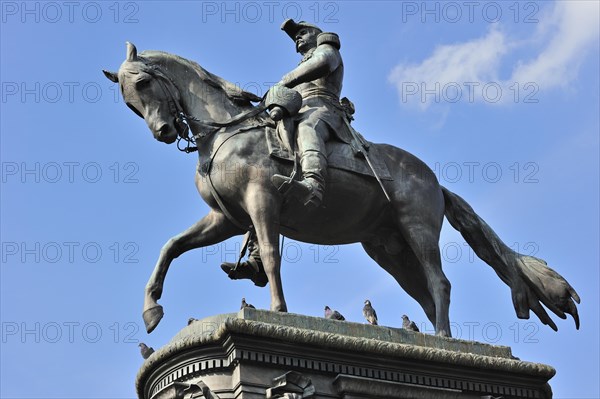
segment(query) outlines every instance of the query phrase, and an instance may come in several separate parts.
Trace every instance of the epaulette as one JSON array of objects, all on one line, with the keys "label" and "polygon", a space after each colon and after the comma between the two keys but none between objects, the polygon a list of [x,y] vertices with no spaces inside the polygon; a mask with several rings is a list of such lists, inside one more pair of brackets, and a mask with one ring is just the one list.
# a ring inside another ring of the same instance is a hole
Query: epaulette
[{"label": "epaulette", "polygon": [[317,37],[317,46],[321,45],[322,44],[327,44],[331,45],[337,49],[338,50],[340,49],[341,45],[339,37],[336,33],[330,32],[322,32],[324,33],[320,33]]}]

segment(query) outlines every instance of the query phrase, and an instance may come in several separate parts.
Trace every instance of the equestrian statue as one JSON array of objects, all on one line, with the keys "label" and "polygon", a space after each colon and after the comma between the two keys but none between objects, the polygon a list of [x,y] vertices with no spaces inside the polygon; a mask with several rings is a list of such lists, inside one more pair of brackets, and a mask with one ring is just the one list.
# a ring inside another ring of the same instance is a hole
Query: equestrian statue
[{"label": "equestrian statue", "polygon": [[269,284],[272,311],[287,312],[281,277],[280,235],[304,242],[326,245],[338,245],[360,242],[369,256],[394,277],[403,289],[420,304],[439,336],[450,336],[449,306],[451,286],[442,269],[439,241],[444,216],[461,234],[477,255],[490,266],[510,289],[517,317],[528,319],[532,310],[543,323],[558,330],[545,308],[564,319],[570,313],[579,329],[578,295],[569,283],[541,259],[517,253],[507,246],[462,198],[440,185],[431,169],[415,156],[393,145],[368,143],[351,125],[354,106],[347,98],[340,99],[344,72],[339,37],[312,24],[287,20],[281,28],[293,41],[303,60],[261,98],[207,71],[195,62],[160,51],[138,52],[133,44],[127,42],[127,56],[117,72],[104,71],[105,76],[119,85],[125,104],[145,120],[155,139],[189,152],[197,151],[199,157],[195,183],[200,195],[210,208],[209,213],[186,230],[170,239],[163,247],[145,290],[143,317],[148,334],[153,331],[165,313],[159,303],[168,269],[173,259],[190,250],[215,244],[239,235],[246,235],[244,249],[250,249],[248,261],[221,265],[231,278],[248,278],[261,287]]}]

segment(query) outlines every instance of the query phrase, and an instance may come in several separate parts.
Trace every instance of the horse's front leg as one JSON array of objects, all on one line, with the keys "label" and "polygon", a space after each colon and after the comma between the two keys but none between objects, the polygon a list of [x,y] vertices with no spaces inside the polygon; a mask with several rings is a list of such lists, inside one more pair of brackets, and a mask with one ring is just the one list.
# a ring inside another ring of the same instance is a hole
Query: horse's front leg
[{"label": "horse's front leg", "polygon": [[161,297],[165,278],[169,267],[173,259],[192,249],[206,246],[221,242],[235,235],[243,233],[239,229],[232,224],[224,215],[219,212],[211,211],[208,215],[183,232],[172,238],[162,247],[157,263],[145,289],[145,296],[143,313],[143,317],[146,327],[148,333],[152,332],[163,317],[163,309],[157,302]]},{"label": "horse's front leg", "polygon": [[287,306],[284,297],[280,271],[281,263],[281,257],[279,249],[280,219],[279,221],[280,209],[280,202],[274,197],[262,196],[258,193],[248,205],[248,209],[255,229],[260,249],[260,256],[262,260],[264,269],[269,282],[271,299],[271,310],[276,311],[287,312]]}]

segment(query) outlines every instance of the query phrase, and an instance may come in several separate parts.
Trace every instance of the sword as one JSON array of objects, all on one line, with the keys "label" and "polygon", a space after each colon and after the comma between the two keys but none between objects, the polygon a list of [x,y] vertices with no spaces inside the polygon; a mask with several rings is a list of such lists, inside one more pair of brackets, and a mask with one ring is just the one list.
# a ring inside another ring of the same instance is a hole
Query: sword
[{"label": "sword", "polygon": [[387,192],[370,159],[365,149],[365,147],[362,141],[353,127],[352,128],[346,119],[346,124],[351,133],[353,138],[355,142],[354,148],[357,153],[362,155],[365,159],[374,176],[379,184],[388,202],[392,202],[390,197]]},{"label": "sword", "polygon": [[363,155],[367,163],[380,186],[388,202],[392,202],[382,182],[370,160],[366,152],[361,149],[360,148],[359,153]]}]

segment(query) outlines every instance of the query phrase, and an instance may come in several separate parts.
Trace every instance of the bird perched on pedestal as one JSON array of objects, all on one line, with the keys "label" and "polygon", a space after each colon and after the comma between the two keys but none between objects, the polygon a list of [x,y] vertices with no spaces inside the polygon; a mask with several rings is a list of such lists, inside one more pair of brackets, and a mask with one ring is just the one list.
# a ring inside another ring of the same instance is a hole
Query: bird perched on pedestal
[{"label": "bird perched on pedestal", "polygon": [[188,320],[188,321],[187,325],[189,326],[191,324],[196,321],[197,321],[199,320],[192,317],[191,316]]},{"label": "bird perched on pedestal", "polygon": [[325,306],[325,310],[324,314],[326,319],[331,319],[343,321],[345,320],[345,317],[340,313],[336,310],[332,310],[327,306]]},{"label": "bird perched on pedestal", "polygon": [[148,359],[153,352],[154,354],[154,350],[152,347],[148,347],[145,343],[141,342],[139,344],[141,354],[144,359]]},{"label": "bird perched on pedestal", "polygon": [[246,302],[245,298],[242,298],[242,300],[240,310],[246,308],[250,308],[255,309],[255,306]]},{"label": "bird perched on pedestal", "polygon": [[366,299],[364,303],[365,303],[364,307],[363,308],[363,315],[368,322],[372,325],[378,325],[378,320],[377,315],[375,310],[372,306],[370,300]]},{"label": "bird perched on pedestal", "polygon": [[412,331],[418,332],[420,331],[415,323],[409,319],[407,315],[402,315],[403,322],[402,324],[402,328],[407,330]]}]

